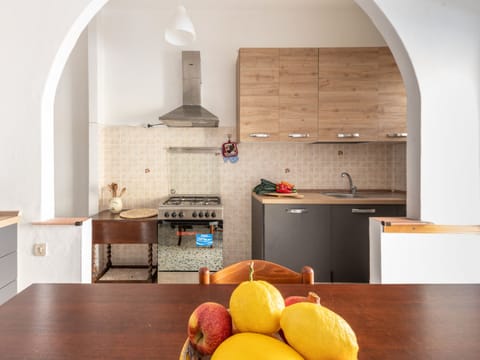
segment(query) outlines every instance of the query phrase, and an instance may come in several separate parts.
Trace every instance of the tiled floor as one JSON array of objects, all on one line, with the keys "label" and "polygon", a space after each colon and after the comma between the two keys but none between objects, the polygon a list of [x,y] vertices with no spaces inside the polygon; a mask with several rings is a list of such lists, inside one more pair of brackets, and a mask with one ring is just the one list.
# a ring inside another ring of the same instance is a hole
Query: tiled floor
[{"label": "tiled floor", "polygon": [[111,268],[102,276],[101,280],[104,281],[147,281],[148,277],[148,269],[143,269],[121,268]]}]

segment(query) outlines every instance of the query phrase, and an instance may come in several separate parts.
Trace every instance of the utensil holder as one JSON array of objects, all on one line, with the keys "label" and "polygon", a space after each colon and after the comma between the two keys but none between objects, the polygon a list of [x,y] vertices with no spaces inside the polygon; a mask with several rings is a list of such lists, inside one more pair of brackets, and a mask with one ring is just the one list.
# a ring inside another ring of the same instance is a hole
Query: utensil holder
[{"label": "utensil holder", "polygon": [[119,197],[114,197],[110,200],[109,205],[109,209],[111,213],[116,214],[120,213],[122,210],[123,206],[122,199]]}]

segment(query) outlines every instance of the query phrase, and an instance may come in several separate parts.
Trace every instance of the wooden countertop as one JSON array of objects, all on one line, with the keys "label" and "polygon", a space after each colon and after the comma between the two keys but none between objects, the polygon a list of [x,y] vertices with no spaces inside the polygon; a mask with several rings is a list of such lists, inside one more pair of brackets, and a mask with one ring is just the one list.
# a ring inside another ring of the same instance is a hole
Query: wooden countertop
[{"label": "wooden countertop", "polygon": [[436,224],[429,222],[399,217],[375,217],[374,219],[380,222],[383,226],[383,231],[387,233],[480,233],[480,225],[448,225]]},{"label": "wooden countertop", "polygon": [[336,198],[332,196],[323,195],[324,192],[345,192],[342,190],[298,190],[298,194],[303,195],[303,198],[279,197],[274,197],[266,195],[259,195],[252,193],[252,197],[264,204],[322,204],[329,205],[344,204],[348,205],[363,204],[406,204],[406,194],[403,192],[393,192],[385,190],[359,190],[359,192],[368,192],[368,197],[348,198]]},{"label": "wooden countertop", "polygon": [[0,228],[14,224],[18,223],[20,218],[19,211],[0,211]]},{"label": "wooden countertop", "polygon": [[[187,325],[190,314],[201,302],[214,301],[227,306],[235,285],[161,284],[36,284],[29,287],[0,307],[0,330],[1,358],[16,359],[148,359],[177,360],[187,335]],[[314,291],[320,296],[322,304],[341,315],[355,331],[360,349],[358,359],[363,360],[461,359],[466,360],[477,359],[480,352],[480,284],[442,285],[317,284],[311,285],[301,284],[289,285],[279,283],[278,288],[283,296],[306,295],[308,291]]]},{"label": "wooden countertop", "polygon": [[82,225],[84,221],[88,220],[88,217],[75,217],[71,218],[55,218],[43,221],[37,221],[31,223],[34,225],[57,225],[80,226]]}]

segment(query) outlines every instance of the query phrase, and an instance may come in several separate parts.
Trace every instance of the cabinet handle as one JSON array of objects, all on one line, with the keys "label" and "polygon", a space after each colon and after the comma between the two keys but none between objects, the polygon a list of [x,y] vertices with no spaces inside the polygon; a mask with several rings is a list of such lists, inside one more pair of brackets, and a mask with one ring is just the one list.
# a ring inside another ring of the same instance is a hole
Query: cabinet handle
[{"label": "cabinet handle", "polygon": [[249,134],[250,137],[259,138],[266,138],[270,137],[270,134],[266,133],[253,133]]},{"label": "cabinet handle", "polygon": [[388,133],[385,135],[389,138],[406,138],[408,134],[409,133]]},{"label": "cabinet handle", "polygon": [[352,208],[352,213],[355,214],[373,214],[377,211],[376,210],[375,208],[366,209]]},{"label": "cabinet handle", "polygon": [[310,136],[309,133],[291,133],[287,135],[289,136],[287,137],[294,138],[308,138]]},{"label": "cabinet handle", "polygon": [[307,213],[308,211],[307,209],[303,208],[295,208],[293,209],[286,209],[286,212],[290,214],[300,214]]},{"label": "cabinet handle", "polygon": [[360,137],[360,134],[358,133],[338,133],[337,136],[337,138],[356,138]]}]

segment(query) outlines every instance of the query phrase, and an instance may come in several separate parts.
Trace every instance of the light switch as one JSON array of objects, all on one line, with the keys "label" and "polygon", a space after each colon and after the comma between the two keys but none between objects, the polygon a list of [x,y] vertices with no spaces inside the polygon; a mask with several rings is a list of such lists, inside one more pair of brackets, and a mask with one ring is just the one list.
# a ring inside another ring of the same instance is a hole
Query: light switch
[{"label": "light switch", "polygon": [[35,256],[46,256],[47,247],[46,243],[38,243],[33,245],[33,252]]}]

